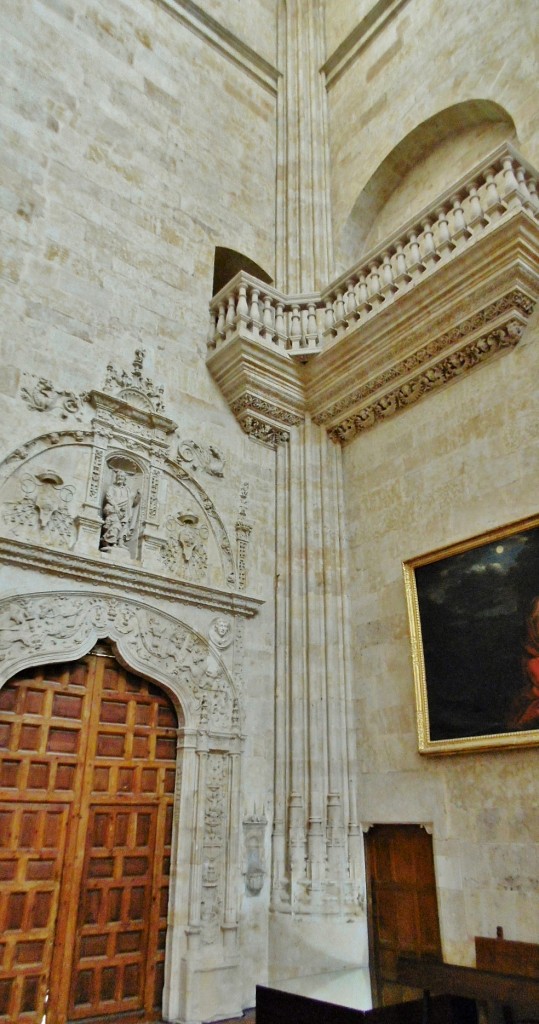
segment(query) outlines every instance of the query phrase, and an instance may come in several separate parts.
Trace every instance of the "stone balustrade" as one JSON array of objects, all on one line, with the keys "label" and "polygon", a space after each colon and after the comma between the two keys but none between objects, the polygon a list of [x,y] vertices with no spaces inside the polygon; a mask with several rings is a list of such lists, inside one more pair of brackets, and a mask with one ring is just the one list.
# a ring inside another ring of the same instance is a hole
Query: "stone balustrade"
[{"label": "stone balustrade", "polygon": [[306,358],[319,351],[323,327],[322,315],[323,303],[321,295],[287,296],[245,272],[239,272],[213,299],[210,306],[210,325],[208,337],[208,349],[213,350],[231,338],[237,332],[262,344],[273,346],[290,355]]},{"label": "stone balustrade", "polygon": [[505,142],[440,195],[411,220],[365,255],[363,259],[320,293],[301,296],[287,296],[241,271],[214,297],[210,305],[209,351],[218,349],[238,333],[262,345],[273,347],[301,362],[318,353],[334,339],[339,340],[377,314],[444,264],[455,258],[517,209],[525,209],[534,219],[539,219],[539,203],[536,174],[511,145]]}]

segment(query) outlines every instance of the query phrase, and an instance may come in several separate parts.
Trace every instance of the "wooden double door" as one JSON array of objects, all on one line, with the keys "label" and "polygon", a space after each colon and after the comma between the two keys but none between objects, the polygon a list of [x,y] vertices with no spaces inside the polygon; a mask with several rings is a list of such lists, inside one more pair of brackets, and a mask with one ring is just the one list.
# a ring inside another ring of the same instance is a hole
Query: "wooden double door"
[{"label": "wooden double door", "polygon": [[160,689],[124,670],[112,657],[93,654],[76,663],[44,667],[18,675],[0,691],[0,1024],[58,1024],[95,1019],[150,1020],[159,1015],[163,983],[178,720],[172,703]]}]

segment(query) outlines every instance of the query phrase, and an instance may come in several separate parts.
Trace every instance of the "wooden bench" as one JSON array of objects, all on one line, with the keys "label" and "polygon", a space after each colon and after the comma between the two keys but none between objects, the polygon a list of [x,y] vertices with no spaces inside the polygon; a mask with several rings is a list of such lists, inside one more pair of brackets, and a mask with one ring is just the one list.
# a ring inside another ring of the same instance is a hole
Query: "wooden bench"
[{"label": "wooden bench", "polygon": [[[263,986],[256,986],[256,1024],[361,1024],[425,1024],[425,1005],[423,999],[370,1010],[354,1009]],[[451,997],[441,996],[429,1000],[429,1024],[462,1024],[462,1017]]]},{"label": "wooden bench", "polygon": [[400,983],[419,988],[432,995],[444,993],[471,999],[488,1008],[487,1020],[497,1020],[501,1012],[505,1024],[533,1024],[539,1021],[539,977],[530,977],[444,963],[439,961],[401,956],[397,962],[397,979]]}]

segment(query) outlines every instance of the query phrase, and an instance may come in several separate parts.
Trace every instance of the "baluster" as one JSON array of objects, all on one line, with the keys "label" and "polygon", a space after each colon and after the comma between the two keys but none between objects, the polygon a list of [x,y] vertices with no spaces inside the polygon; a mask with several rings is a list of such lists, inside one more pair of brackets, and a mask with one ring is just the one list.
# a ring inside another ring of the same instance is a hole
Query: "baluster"
[{"label": "baluster", "polygon": [[533,204],[526,180],[525,167],[519,166],[516,171],[516,177],[520,194],[524,208],[533,214],[534,211]]},{"label": "baluster", "polygon": [[326,300],[325,312],[324,316],[325,326],[325,333],[329,333],[334,334],[336,333],[334,328],[335,320],[333,305],[331,298]]},{"label": "baluster", "polygon": [[293,305],[290,317],[290,336],[291,348],[296,351],[301,348],[302,335],[301,324],[301,317],[299,305]]},{"label": "baluster", "polygon": [[491,167],[484,175],[486,185],[485,194],[485,209],[490,221],[497,220],[504,212],[506,208],[499,195],[497,185],[495,179],[495,171]]},{"label": "baluster", "polygon": [[536,213],[539,212],[539,198],[537,192],[537,184],[535,178],[530,178],[528,181],[528,189],[530,196],[531,201]]},{"label": "baluster", "polygon": [[519,191],[518,183],[514,173],[512,160],[510,156],[503,158],[504,191],[503,200],[509,209],[517,207],[521,207],[522,203]]},{"label": "baluster", "polygon": [[217,333],[220,337],[224,339],[225,335],[225,311],[226,307],[224,301],[221,301],[218,308]]},{"label": "baluster", "polygon": [[249,318],[251,322],[250,325],[253,337],[257,338],[259,337],[261,321],[260,319],[259,288],[252,288],[251,293],[251,302],[249,314]]},{"label": "baluster", "polygon": [[359,275],[358,290],[358,299],[357,306],[358,312],[367,312],[371,311],[372,307],[371,303],[369,301],[369,292],[367,282],[366,275],[363,273]]},{"label": "baluster", "polygon": [[260,323],[259,288],[252,288],[251,295],[250,318],[254,321]]},{"label": "baluster", "polygon": [[404,250],[402,242],[398,242],[396,245],[396,268],[395,281],[399,287],[411,281],[411,277],[407,272],[406,256]]},{"label": "baluster", "polygon": [[264,305],[262,317],[263,327],[262,336],[265,341],[272,342],[273,340],[273,318],[271,302],[271,297],[268,295],[263,296]]},{"label": "baluster", "polygon": [[442,257],[447,257],[455,247],[455,243],[451,239],[447,213],[445,207],[441,207],[436,212],[437,214],[438,250],[441,251]]},{"label": "baluster", "polygon": [[356,310],[357,302],[354,288],[355,286],[355,282],[353,278],[349,278],[346,283],[347,284],[346,301],[345,305],[346,311],[347,318],[356,318]]},{"label": "baluster", "polygon": [[337,324],[341,323],[343,321],[345,314],[345,310],[343,298],[343,294],[342,290],[337,290],[335,302],[335,320]]},{"label": "baluster", "polygon": [[468,238],[472,237],[472,232],[467,226],[461,199],[460,195],[456,194],[451,200],[452,204],[453,228],[452,239],[461,245],[466,242]]},{"label": "baluster", "polygon": [[210,319],[207,338],[207,346],[208,350],[216,348],[216,327],[217,317],[215,312],[210,309]]},{"label": "baluster", "polygon": [[309,303],[307,315],[307,329],[306,333],[310,338],[314,337],[318,338],[318,327],[316,315],[316,307],[315,303]]},{"label": "baluster", "polygon": [[235,298],[233,292],[228,299],[228,307],[226,313],[225,324],[227,333],[230,333],[235,323]]},{"label": "baluster", "polygon": [[484,214],[476,181],[469,186],[469,214],[467,220],[469,227],[475,230],[476,227],[482,227],[488,224],[488,219]]},{"label": "baluster", "polygon": [[285,347],[287,339],[284,312],[284,304],[280,302],[277,302],[275,312],[275,331],[277,344],[281,347]]},{"label": "baluster", "polygon": [[437,252],[435,244],[431,221],[427,219],[422,225],[423,231],[423,262],[427,267],[439,261],[441,257]]},{"label": "baluster", "polygon": [[386,300],[390,300],[397,289],[397,287],[394,282],[393,271],[389,252],[383,253],[382,278],[381,292]]},{"label": "baluster", "polygon": [[240,285],[239,289],[237,307],[237,314],[238,318],[243,318],[247,319],[249,314],[249,310],[246,295],[247,290],[245,285]]},{"label": "baluster", "polygon": [[414,278],[418,278],[425,268],[421,259],[420,248],[417,238],[416,232],[411,232],[409,236],[409,241],[407,246],[408,252],[408,270],[410,271],[412,279]]},{"label": "baluster", "polygon": [[373,262],[370,266],[370,273],[368,277],[369,299],[373,307],[380,305],[383,301],[383,296],[380,290],[379,263]]}]

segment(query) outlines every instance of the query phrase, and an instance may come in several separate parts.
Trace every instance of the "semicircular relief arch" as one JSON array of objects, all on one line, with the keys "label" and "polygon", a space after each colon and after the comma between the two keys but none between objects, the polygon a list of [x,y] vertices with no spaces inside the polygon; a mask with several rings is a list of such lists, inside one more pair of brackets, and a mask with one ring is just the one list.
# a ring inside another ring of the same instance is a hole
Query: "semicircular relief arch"
[{"label": "semicircular relief arch", "polygon": [[27,594],[17,597],[7,597],[0,601],[0,687],[17,673],[34,666],[62,661],[75,661],[88,653],[98,640],[109,639],[122,664],[137,674],[164,687],[185,720],[185,728],[236,735],[239,731],[239,704],[234,683],[214,646],[188,625],[160,609],[130,598],[113,596],[105,593],[68,590]]}]

